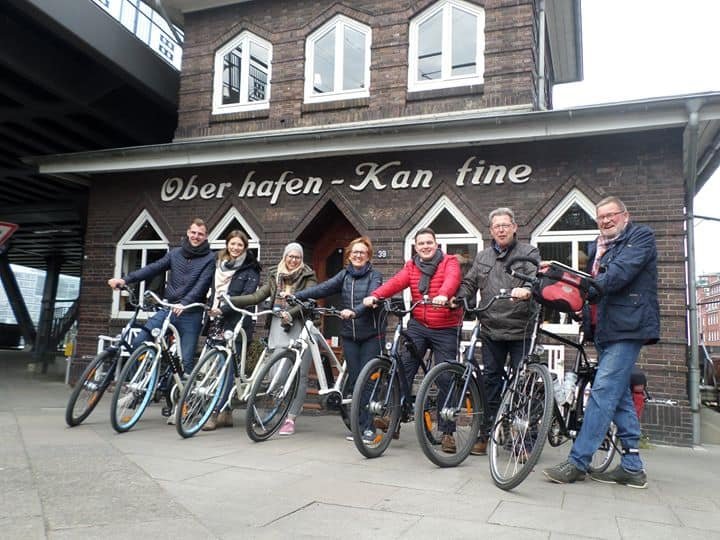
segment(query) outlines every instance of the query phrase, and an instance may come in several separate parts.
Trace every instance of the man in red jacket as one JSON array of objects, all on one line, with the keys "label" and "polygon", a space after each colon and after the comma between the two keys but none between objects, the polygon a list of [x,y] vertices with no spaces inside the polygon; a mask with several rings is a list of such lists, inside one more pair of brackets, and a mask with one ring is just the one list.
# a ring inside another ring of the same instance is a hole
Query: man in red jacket
[{"label": "man in red jacket", "polygon": [[[460,285],[462,277],[460,266],[456,257],[446,255],[439,249],[434,231],[429,228],[423,228],[416,233],[414,241],[415,254],[404,266],[401,270],[362,301],[367,306],[373,306],[381,299],[389,298],[409,287],[413,303],[426,297],[433,304],[420,304],[413,310],[411,319],[408,324],[407,333],[414,344],[421,359],[430,348],[436,361],[454,361],[457,356],[457,331],[462,319],[462,311],[458,309],[451,309],[446,306],[448,300],[455,295]],[[419,365],[419,359],[404,351],[402,362],[410,389]]]}]

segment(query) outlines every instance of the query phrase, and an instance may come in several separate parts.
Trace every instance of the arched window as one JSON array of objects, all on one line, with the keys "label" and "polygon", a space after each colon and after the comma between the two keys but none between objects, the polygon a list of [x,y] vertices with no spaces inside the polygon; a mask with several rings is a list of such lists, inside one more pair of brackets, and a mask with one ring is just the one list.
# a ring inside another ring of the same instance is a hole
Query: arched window
[{"label": "arched window", "polygon": [[248,224],[237,209],[233,207],[224,216],[208,235],[208,239],[211,249],[217,251],[225,248],[225,240],[230,232],[234,230],[242,230],[248,237],[249,241],[248,250],[252,251],[260,261],[260,248],[258,236],[255,232]]},{"label": "arched window", "polygon": [[[116,255],[115,276],[120,277],[149,264],[163,257],[168,250],[168,240],[147,210],[143,210],[119,241],[116,248]],[[135,294],[138,299],[149,289],[161,295],[164,289],[166,276],[161,274],[148,281],[137,284]],[[113,316],[120,317],[128,317],[132,315],[132,308],[127,305],[127,297],[116,290],[113,294]]]},{"label": "arched window", "polygon": [[244,31],[217,51],[215,56],[213,86],[213,114],[219,114],[264,109],[269,108],[270,92],[272,48],[270,43],[249,32]]},{"label": "arched window", "polygon": [[[463,277],[470,268],[478,252],[483,249],[483,242],[481,233],[444,194],[410,232],[405,239],[405,258],[409,260],[414,254],[414,237],[418,230],[429,226],[436,234],[437,241],[441,249],[448,255],[457,257],[460,263],[461,270]],[[472,320],[466,320],[463,326],[464,329],[472,329]],[[406,301],[410,300],[409,290],[405,292]]]},{"label": "arched window", "polygon": [[369,96],[370,76],[370,58],[371,28],[339,14],[310,35],[306,41],[305,102],[317,102],[344,99],[360,98]]},{"label": "arched window", "polygon": [[[541,223],[531,236],[531,243],[537,246],[542,260],[554,260],[582,271],[587,271],[588,253],[588,247],[597,237],[599,233],[594,217],[595,213],[595,206],[579,189],[573,189]],[[547,328],[551,331],[567,333],[574,333],[577,329],[577,325],[568,319],[566,315],[552,310],[546,310],[546,324],[554,325]]]},{"label": "arched window", "polygon": [[433,5],[410,22],[409,35],[408,86],[409,91],[418,91],[481,84],[484,80],[484,33],[485,13],[482,7],[459,0],[443,0]]}]

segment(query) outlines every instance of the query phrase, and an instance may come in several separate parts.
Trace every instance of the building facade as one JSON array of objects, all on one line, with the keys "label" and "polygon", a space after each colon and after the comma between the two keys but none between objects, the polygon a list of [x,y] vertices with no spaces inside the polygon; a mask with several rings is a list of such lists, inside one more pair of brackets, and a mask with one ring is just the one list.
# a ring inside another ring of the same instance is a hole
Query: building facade
[{"label": "building facade", "polygon": [[[388,277],[411,255],[413,233],[424,226],[433,227],[444,250],[468,263],[490,241],[487,213],[499,206],[511,206],[517,215],[520,239],[538,245],[543,258],[583,267],[588,243],[595,239],[594,204],[610,194],[623,198],[634,221],[650,225],[658,237],[662,342],[644,349],[640,360],[654,397],[676,400],[678,405],[648,404],[642,427],[656,441],[691,445],[693,434],[687,387],[685,232],[686,171],[688,158],[686,99],[661,100],[564,111],[552,111],[551,85],[582,78],[579,2],[506,0],[282,1],[240,2],[185,14],[185,41],[177,134],[173,144],[54,158],[40,164],[44,172],[82,171],[92,177],[80,313],[79,353],[95,351],[94,336],[120,324],[126,312],[121,296],[112,298],[105,281],[154,260],[179,242],[190,220],[198,215],[208,222],[211,244],[219,249],[228,230],[243,228],[266,268],[279,260],[286,242],[297,240],[304,246],[306,260],[323,280],[341,268],[342,249],[350,238],[366,233],[375,243],[374,264]],[[570,335],[578,327],[558,314],[548,314],[548,327]]]}]

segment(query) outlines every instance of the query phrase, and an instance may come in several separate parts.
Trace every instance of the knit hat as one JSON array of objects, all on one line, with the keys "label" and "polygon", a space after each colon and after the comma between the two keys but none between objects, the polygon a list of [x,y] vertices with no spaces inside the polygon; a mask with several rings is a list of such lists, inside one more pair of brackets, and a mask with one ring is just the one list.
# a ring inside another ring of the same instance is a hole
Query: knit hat
[{"label": "knit hat", "polygon": [[301,245],[299,243],[295,242],[291,242],[285,246],[283,253],[283,259],[291,252],[295,251],[300,253],[300,256],[303,257],[304,255],[303,249]]}]

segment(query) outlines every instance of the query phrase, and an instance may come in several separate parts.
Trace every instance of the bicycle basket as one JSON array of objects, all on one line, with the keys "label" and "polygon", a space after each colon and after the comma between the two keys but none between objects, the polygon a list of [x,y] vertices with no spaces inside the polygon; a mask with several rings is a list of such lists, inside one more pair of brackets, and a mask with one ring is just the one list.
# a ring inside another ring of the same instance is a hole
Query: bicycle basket
[{"label": "bicycle basket", "polygon": [[533,287],[533,296],[538,303],[555,310],[562,312],[573,313],[581,310],[588,296],[590,286],[589,275],[557,262],[552,261],[542,264],[538,274],[538,279]]}]

